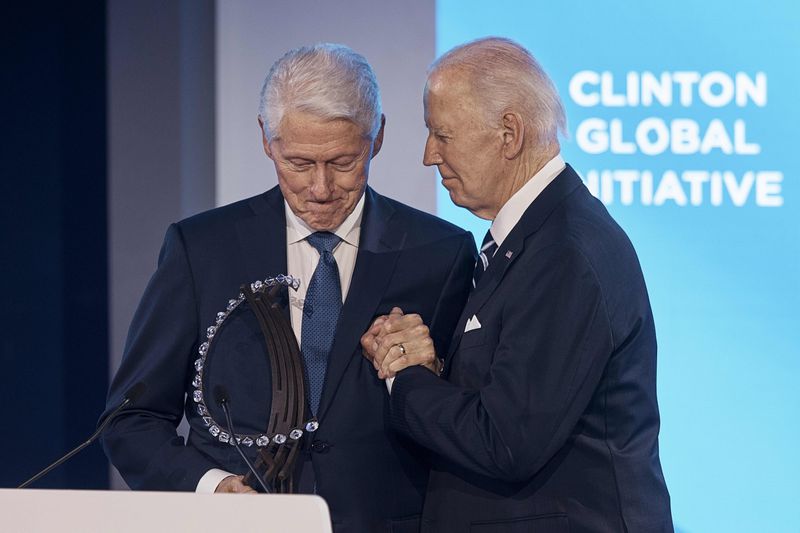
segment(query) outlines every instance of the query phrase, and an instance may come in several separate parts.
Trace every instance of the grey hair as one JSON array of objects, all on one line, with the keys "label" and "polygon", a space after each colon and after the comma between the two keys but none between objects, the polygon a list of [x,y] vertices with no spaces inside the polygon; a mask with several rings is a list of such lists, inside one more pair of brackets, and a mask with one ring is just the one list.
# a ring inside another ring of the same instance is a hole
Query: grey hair
[{"label": "grey hair", "polygon": [[516,110],[522,115],[524,124],[534,130],[536,144],[546,144],[558,141],[558,133],[566,134],[566,118],[562,103],[553,83],[530,52],[522,46],[510,39],[498,37],[486,37],[457,46],[438,58],[429,68],[428,81],[435,73],[453,66],[468,76],[473,96],[483,111],[487,122],[492,127],[498,127],[504,113],[509,110]]},{"label": "grey hair", "polygon": [[372,68],[363,56],[344,45],[328,43],[321,43],[291,50],[274,63],[266,77],[262,89],[258,114],[264,125],[264,134],[268,141],[278,136],[281,121],[288,110],[296,110],[310,113],[324,120],[347,119],[359,126],[365,136],[374,140],[380,130],[382,113],[379,88]]}]

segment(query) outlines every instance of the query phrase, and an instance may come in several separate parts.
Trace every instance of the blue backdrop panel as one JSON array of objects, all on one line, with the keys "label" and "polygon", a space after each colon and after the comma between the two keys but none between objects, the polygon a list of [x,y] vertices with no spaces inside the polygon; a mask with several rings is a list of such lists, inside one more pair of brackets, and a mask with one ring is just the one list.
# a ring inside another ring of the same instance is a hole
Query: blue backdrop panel
[{"label": "blue backdrop panel", "polygon": [[[672,497],[676,529],[686,532],[798,531],[800,462],[798,455],[800,392],[800,310],[800,199],[796,128],[800,120],[797,92],[800,87],[800,4],[786,0],[766,3],[709,1],[552,3],[516,1],[487,2],[440,0],[437,5],[437,54],[468,40],[487,35],[510,36],[530,49],[551,75],[563,99],[569,120],[569,139],[562,144],[563,153],[630,236],[639,253],[651,294],[659,339],[659,393],[662,416],[662,462]],[[452,204],[445,190],[439,187],[438,213],[481,237],[489,225]]]}]

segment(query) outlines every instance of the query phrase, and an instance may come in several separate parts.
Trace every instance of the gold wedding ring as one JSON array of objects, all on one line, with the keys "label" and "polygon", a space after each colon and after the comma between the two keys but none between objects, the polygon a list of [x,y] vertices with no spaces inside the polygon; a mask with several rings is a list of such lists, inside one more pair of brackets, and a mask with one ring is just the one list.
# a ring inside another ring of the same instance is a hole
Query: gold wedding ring
[{"label": "gold wedding ring", "polygon": [[402,355],[404,355],[406,354],[406,350],[402,343],[400,343],[396,345],[399,349]]}]

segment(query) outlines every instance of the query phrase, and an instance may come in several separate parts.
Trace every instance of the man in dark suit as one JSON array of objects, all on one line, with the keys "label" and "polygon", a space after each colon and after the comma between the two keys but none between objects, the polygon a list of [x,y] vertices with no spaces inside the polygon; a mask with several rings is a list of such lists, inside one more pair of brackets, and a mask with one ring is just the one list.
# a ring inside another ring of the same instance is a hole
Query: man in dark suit
[{"label": "man in dark suit", "polygon": [[[320,494],[329,504],[335,532],[417,531],[428,472],[425,456],[414,443],[387,430],[388,400],[384,384],[360,355],[359,339],[375,316],[385,314],[398,303],[426,318],[438,348],[445,350],[470,288],[475,249],[471,235],[443,221],[382,196],[366,185],[370,161],[381,148],[384,124],[376,78],[366,60],[347,47],[325,44],[290,51],[273,66],[265,81],[259,115],[264,151],[275,163],[279,186],[255,197],[205,212],[170,226],[154,273],[132,322],[121,367],[111,385],[108,404],[110,411],[134,383],[145,382],[147,390],[134,406],[112,422],[102,437],[106,453],[133,489],[221,492],[253,492],[243,481],[246,465],[209,422],[223,420],[204,391],[196,398],[200,381],[217,377],[230,392],[236,428],[259,426],[263,433],[270,408],[270,374],[257,325],[248,328],[246,321],[227,331],[229,351],[205,362],[205,377],[194,366],[217,315],[239,292],[239,285],[286,273],[301,278],[301,288],[291,296],[288,316],[305,360],[308,416],[319,420],[319,430],[304,437],[312,440],[298,462],[295,478],[299,492]],[[191,428],[186,444],[175,430],[184,414]],[[247,442],[246,452],[255,458],[257,443]],[[256,353],[257,364],[237,356]]]},{"label": "man in dark suit", "polygon": [[[625,234],[559,155],[558,130],[565,127],[564,111],[552,83],[529,52],[509,39],[487,38],[458,47],[439,58],[430,71],[425,94],[425,117],[429,131],[424,158],[425,165],[437,165],[453,202],[492,222],[475,269],[475,286],[460,317],[449,351],[439,352],[425,333],[424,319],[399,307],[388,316],[379,318],[361,340],[381,377],[395,379],[391,387],[391,421],[396,430],[435,452],[423,517],[423,531],[460,532],[672,532],[669,497],[658,457],[659,416],[656,398],[656,335],[646,287],[634,249]],[[431,364],[437,354],[445,358],[440,376],[413,363]]]}]

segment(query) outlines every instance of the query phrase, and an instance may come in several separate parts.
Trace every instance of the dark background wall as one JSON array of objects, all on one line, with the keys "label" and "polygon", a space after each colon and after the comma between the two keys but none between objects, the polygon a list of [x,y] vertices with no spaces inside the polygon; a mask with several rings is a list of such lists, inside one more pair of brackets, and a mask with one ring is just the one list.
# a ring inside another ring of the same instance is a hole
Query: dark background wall
[{"label": "dark background wall", "polygon": [[[108,349],[112,374],[118,366],[130,322],[145,286],[155,269],[159,249],[167,226],[171,223],[214,206],[215,146],[214,20],[215,4],[214,0],[107,0],[108,155],[108,190],[109,340]],[[118,489],[126,486],[114,470],[111,485]]]},{"label": "dark background wall", "polygon": [[[0,325],[0,403],[2,411],[0,441],[0,487],[14,487],[90,434],[102,409],[108,381],[106,159],[105,1],[87,1],[78,3],[14,3],[5,5],[0,30],[2,113],[0,152],[0,231],[2,246]],[[99,447],[92,447],[38,483],[36,487],[103,488],[108,486],[107,463]]]}]

